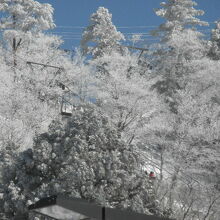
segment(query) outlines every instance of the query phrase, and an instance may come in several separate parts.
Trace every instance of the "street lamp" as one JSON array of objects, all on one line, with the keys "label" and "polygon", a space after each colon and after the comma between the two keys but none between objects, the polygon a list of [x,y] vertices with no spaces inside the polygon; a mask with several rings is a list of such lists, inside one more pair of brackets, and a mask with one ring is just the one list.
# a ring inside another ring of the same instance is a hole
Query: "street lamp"
[{"label": "street lamp", "polygon": [[140,214],[135,212],[110,208],[103,207],[95,204],[94,203],[90,203],[82,199],[76,198],[68,198],[64,196],[50,196],[52,197],[45,198],[40,200],[36,203],[28,207],[29,210],[48,217],[58,220],[91,220],[89,219],[98,220],[170,220],[168,219],[162,218],[151,215]]}]

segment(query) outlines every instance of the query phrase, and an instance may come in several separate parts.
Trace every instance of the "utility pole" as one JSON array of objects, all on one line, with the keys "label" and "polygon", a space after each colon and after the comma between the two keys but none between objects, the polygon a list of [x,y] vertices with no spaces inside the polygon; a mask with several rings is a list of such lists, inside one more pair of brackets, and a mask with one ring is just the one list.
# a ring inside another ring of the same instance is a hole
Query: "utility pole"
[{"label": "utility pole", "polygon": [[[15,37],[13,37],[12,42],[12,46],[13,60],[13,64],[14,78],[14,82],[16,82],[16,78],[17,78],[16,74],[17,58],[16,56],[17,50],[21,44],[22,40],[21,37],[18,41],[18,43]],[[14,14],[12,15],[13,23],[13,29],[16,30],[16,15]]]}]

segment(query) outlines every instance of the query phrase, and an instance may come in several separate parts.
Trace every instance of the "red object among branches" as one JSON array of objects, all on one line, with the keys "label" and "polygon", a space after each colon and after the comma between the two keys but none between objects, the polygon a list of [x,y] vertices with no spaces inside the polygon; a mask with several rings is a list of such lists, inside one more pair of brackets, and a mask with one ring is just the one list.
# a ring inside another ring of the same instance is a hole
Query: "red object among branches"
[{"label": "red object among branches", "polygon": [[150,178],[156,178],[155,174],[152,170],[149,175]]}]

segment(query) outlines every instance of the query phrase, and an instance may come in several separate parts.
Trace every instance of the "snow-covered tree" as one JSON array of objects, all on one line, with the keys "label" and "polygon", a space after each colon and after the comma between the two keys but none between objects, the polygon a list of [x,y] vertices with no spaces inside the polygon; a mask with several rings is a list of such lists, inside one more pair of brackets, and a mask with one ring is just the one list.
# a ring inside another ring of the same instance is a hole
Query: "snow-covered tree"
[{"label": "snow-covered tree", "polygon": [[[19,124],[20,131],[26,132],[26,135],[20,135],[21,140],[18,142],[25,148],[27,145],[22,142],[28,139],[30,144],[33,135],[41,131],[43,126],[45,130],[47,124],[55,117],[59,114],[59,101],[62,91],[58,86],[60,81],[65,81],[66,77],[66,73],[63,69],[63,65],[70,62],[63,52],[59,48],[62,42],[61,38],[51,35],[49,36],[42,33],[41,31],[54,27],[52,16],[54,10],[50,5],[28,0],[29,1],[2,1],[1,9],[5,16],[1,22],[1,28],[5,29],[4,34],[9,47],[4,47],[3,56],[7,67],[0,72],[1,81],[1,103],[0,114],[5,122],[10,119],[9,124]],[[42,64],[48,64],[61,68],[49,68]],[[26,64],[32,61],[43,65]],[[13,48],[14,43],[17,45],[15,51]],[[15,56],[10,56],[12,51]],[[10,140],[17,142],[15,138]],[[8,130],[7,123],[4,124]],[[11,70],[11,63],[14,68]]]},{"label": "snow-covered tree", "polygon": [[[18,213],[24,213],[28,204],[42,197],[57,193],[63,193],[71,196],[83,198],[107,206],[130,209],[142,213],[149,213],[148,208],[153,212],[159,214],[154,200],[149,196],[148,189],[148,179],[145,174],[141,171],[141,165],[139,161],[139,154],[134,145],[129,145],[118,138],[117,131],[103,114],[91,106],[86,105],[79,108],[75,111],[72,118],[65,124],[58,120],[52,123],[48,132],[40,135],[36,137],[33,149],[29,149],[14,157],[10,164],[4,163],[3,177],[4,193],[4,206],[5,214],[12,217]],[[2,160],[8,160],[4,156]]]},{"label": "snow-covered tree", "polygon": [[[12,51],[13,57],[12,66],[15,68],[17,64],[17,59],[16,55],[18,50],[28,44],[30,39],[32,38],[34,34],[41,32],[39,31],[50,29],[55,27],[55,24],[53,22],[53,9],[51,5],[47,4],[42,4],[36,1],[32,0],[25,0],[27,1],[19,0],[1,0],[0,12],[2,12],[4,16],[0,19],[0,29],[4,30],[3,35],[5,41],[8,47],[8,49]],[[16,72],[14,77],[16,78]]]},{"label": "snow-covered tree", "polygon": [[133,55],[128,52],[122,55],[116,52],[109,55],[107,54],[91,62],[93,73],[96,77],[95,83],[97,88],[97,96],[96,94],[97,103],[108,115],[113,121],[113,122],[118,129],[118,134],[124,138],[129,142],[133,141],[138,138],[143,127],[147,114],[150,119],[154,115],[155,115],[160,106],[160,102],[156,95],[156,92],[151,90],[152,83],[149,79],[147,75],[141,75],[138,70],[138,57],[135,53]]},{"label": "snow-covered tree", "polygon": [[212,30],[211,35],[211,45],[209,53],[209,55],[211,58],[211,59],[215,60],[219,60],[220,58],[220,21],[216,21],[218,22],[214,22],[216,23],[216,27]]},{"label": "snow-covered tree", "polygon": [[[58,71],[57,69],[40,66],[27,65],[27,61],[32,61],[47,64],[57,65],[62,67],[61,63],[68,63],[67,59],[62,51],[58,49],[62,41],[57,37],[44,35],[41,31],[53,27],[52,14],[53,10],[51,6],[46,4],[41,4],[35,1],[1,1],[0,8],[5,18],[2,18],[1,27],[4,31],[4,39],[8,44],[3,46],[0,51],[1,55],[0,88],[1,91],[0,96],[1,103],[0,112],[1,130],[0,135],[0,148],[8,162],[19,152],[32,146],[33,142],[33,136],[46,130],[49,123],[58,116],[60,109],[58,101],[60,95],[62,95],[62,91],[57,85],[60,79],[64,80],[65,71]],[[3,188],[0,185],[0,190]]]},{"label": "snow-covered tree", "polygon": [[[155,119],[147,125],[149,127],[146,140],[144,144],[147,145],[146,152],[146,161],[150,156],[153,157],[153,166],[156,166],[158,172],[157,199],[162,202],[160,204],[161,208],[168,217],[180,219],[192,219],[203,218],[207,215],[210,219],[218,219],[218,205],[220,201],[220,195],[218,190],[219,178],[218,170],[219,164],[219,126],[219,107],[218,103],[212,101],[210,96],[206,99],[206,93],[201,92],[200,87],[193,82],[192,88],[188,87],[183,90],[179,90],[176,94],[178,102],[178,114],[168,112]],[[195,95],[195,85],[198,89]]]},{"label": "snow-covered tree", "polygon": [[[20,123],[19,128],[27,134],[25,135],[20,135],[21,142],[28,139],[30,144],[32,138],[30,135],[40,131],[42,127],[49,123],[52,118],[56,117],[59,113],[59,98],[62,94],[62,90],[58,85],[58,81],[64,81],[65,76],[65,72],[58,69],[45,67],[46,66],[27,65],[26,61],[34,61],[39,63],[60,65],[60,62],[67,63],[68,58],[64,58],[63,53],[56,48],[60,45],[60,40],[54,37],[48,37],[42,34],[39,35],[39,36],[32,40],[26,50],[19,51],[19,64],[16,70],[16,75],[18,80],[14,83],[14,73],[8,65],[8,62],[4,63],[1,67],[0,79],[1,91],[0,95],[1,99],[0,115],[5,123],[3,123],[6,127],[2,130],[7,129],[7,120],[9,124],[13,123],[18,124]],[[4,50],[5,54],[7,54],[7,50]],[[26,146],[23,142],[22,147]]]},{"label": "snow-covered tree", "polygon": [[42,101],[49,101],[51,105],[58,103],[58,97],[62,95],[62,91],[58,84],[66,80],[66,72],[64,66],[71,62],[65,54],[64,52],[59,49],[62,42],[61,39],[55,36],[48,36],[44,34],[39,34],[32,40],[31,40],[28,46],[25,50],[20,51],[18,54],[19,65],[18,66],[17,74],[19,78],[23,83],[26,88],[27,88],[36,96]]},{"label": "snow-covered tree", "polygon": [[157,83],[155,86],[159,92],[165,94],[165,99],[170,105],[172,111],[176,111],[176,102],[174,99],[174,94],[176,90],[184,88],[190,76],[194,74],[195,67],[193,65],[191,61],[194,60],[199,60],[207,54],[207,47],[206,43],[202,38],[202,34],[196,30],[196,26],[208,25],[209,24],[198,19],[197,16],[203,15],[203,11],[194,9],[197,4],[191,0],[169,0],[160,4],[163,8],[156,10],[156,14],[167,20],[165,23],[161,24],[155,33],[161,36],[161,42],[156,52],[156,57],[154,61],[156,63],[155,72],[159,78]]},{"label": "snow-covered tree", "polygon": [[200,26],[204,26],[208,25],[208,23],[200,20],[196,17],[204,14],[204,11],[195,9],[194,6],[198,5],[197,4],[197,3],[191,0],[167,0],[166,2],[162,2],[161,5],[162,8],[155,11],[157,15],[165,19],[167,21],[166,22],[160,25],[158,30],[154,33],[160,33],[163,41],[168,41],[171,39],[172,35],[175,31],[182,31],[190,27]]},{"label": "snow-covered tree", "polygon": [[214,64],[216,62],[208,59],[204,59],[198,62],[198,70],[184,89],[177,90],[175,94],[178,107],[178,112],[174,114],[169,112],[153,120],[149,125],[149,131],[146,135],[145,143],[148,147],[148,154],[153,155],[154,160],[158,164],[157,167],[160,171],[160,175],[158,198],[161,202],[162,207],[167,213],[178,219],[190,219],[203,218],[207,215],[212,219],[218,219],[218,206],[220,197],[218,188],[219,184],[219,174],[217,170],[219,166],[219,133],[220,129],[219,104],[219,82],[218,65]]},{"label": "snow-covered tree", "polygon": [[25,33],[29,32],[30,31],[37,32],[42,30],[46,30],[54,27],[53,19],[52,15],[53,13],[53,9],[51,5],[47,4],[42,4],[37,1],[31,0],[25,0],[27,1],[19,0],[1,0],[1,6],[0,11],[4,13],[5,17],[1,18],[1,25],[0,27],[3,29],[11,29],[17,31],[21,31]]},{"label": "snow-covered tree", "polygon": [[112,21],[112,16],[107,9],[103,7],[99,7],[96,13],[93,13],[90,18],[90,24],[84,31],[82,36],[81,45],[82,50],[84,54],[88,54],[90,53],[92,54],[94,58],[102,56],[105,54],[109,54],[113,51],[120,51],[121,49],[118,45],[121,40],[124,40],[124,36],[119,32],[113,24]]}]

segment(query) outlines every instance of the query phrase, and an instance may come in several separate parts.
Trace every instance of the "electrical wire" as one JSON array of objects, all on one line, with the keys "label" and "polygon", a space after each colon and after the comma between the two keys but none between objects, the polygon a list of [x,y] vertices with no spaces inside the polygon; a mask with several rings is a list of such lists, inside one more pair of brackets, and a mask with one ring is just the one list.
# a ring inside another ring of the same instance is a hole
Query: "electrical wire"
[{"label": "electrical wire", "polygon": [[[158,26],[154,25],[149,25],[147,26],[116,26],[116,28],[117,28],[121,29],[120,28],[124,29],[139,28],[153,28]],[[83,29],[87,27],[88,26],[67,26],[63,25],[65,26],[59,26],[59,25],[55,28],[59,28],[74,29]]]},{"label": "electrical wire", "polygon": [[[54,31],[50,31],[47,33],[61,36],[63,40],[74,41],[78,41],[82,39],[82,32],[69,31],[61,31],[56,29]],[[131,38],[135,35],[139,35],[140,37],[140,41],[146,40],[149,41],[157,41],[159,40],[159,36],[152,36],[149,32],[145,32],[141,31],[143,32],[122,32],[122,34],[126,37],[124,38],[128,41],[132,40]],[[196,30],[206,35],[210,34],[210,33],[212,29],[210,28],[206,29],[208,28],[202,29],[201,28]],[[61,27],[65,29],[68,28],[66,29],[74,28],[74,27],[79,29],[80,27],[81,29],[84,27],[79,26],[58,26],[58,29]],[[133,29],[137,27],[140,28],[140,27],[144,28],[149,27],[157,27],[155,26],[126,26],[128,27],[123,27],[126,28]],[[118,28],[120,28],[119,26]]]},{"label": "electrical wire", "polygon": [[[160,25],[142,25],[126,26],[116,26],[118,25],[114,26],[119,29],[121,28],[122,29],[142,28],[155,28],[159,26]],[[57,26],[56,27],[56,28],[71,29],[82,29],[88,27],[86,26],[73,26],[75,25],[71,26],[72,25],[68,26],[64,25],[59,25]],[[214,24],[217,22],[213,21],[215,22],[210,21],[212,22],[206,22],[210,24]]]}]

